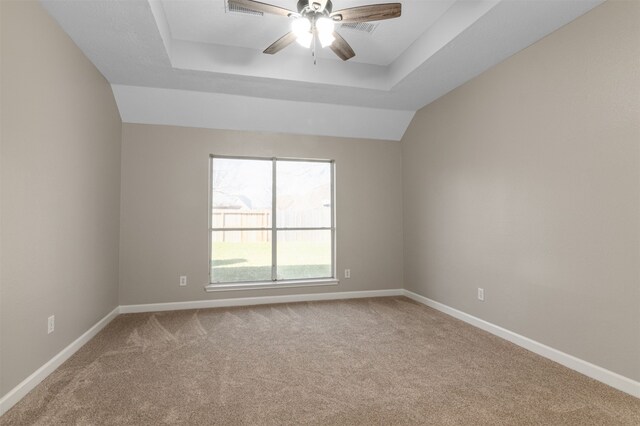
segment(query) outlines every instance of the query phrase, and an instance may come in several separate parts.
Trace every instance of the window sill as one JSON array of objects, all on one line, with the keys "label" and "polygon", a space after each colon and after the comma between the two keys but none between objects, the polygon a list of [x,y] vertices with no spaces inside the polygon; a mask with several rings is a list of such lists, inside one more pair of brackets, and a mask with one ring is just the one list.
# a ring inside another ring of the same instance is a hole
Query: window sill
[{"label": "window sill", "polygon": [[228,284],[209,284],[204,287],[207,292],[243,290],[255,290],[277,288],[289,288],[315,286],[321,286],[338,285],[340,280],[331,278],[329,279],[307,280],[302,280],[275,282],[252,282]]}]

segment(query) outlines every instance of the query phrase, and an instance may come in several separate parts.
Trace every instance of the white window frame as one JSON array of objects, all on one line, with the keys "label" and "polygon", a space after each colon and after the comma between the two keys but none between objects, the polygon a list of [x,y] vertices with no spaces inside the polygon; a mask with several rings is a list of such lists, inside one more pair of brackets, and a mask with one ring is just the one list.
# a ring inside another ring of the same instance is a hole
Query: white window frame
[{"label": "white window frame", "polygon": [[[205,291],[248,290],[271,288],[296,287],[319,285],[339,285],[336,272],[336,205],[335,160],[274,157],[232,156],[210,154],[209,162],[208,203],[208,270],[209,282],[205,287]],[[272,161],[272,187],[271,228],[214,228],[212,222],[213,200],[213,162],[215,158],[220,159],[255,160]],[[295,162],[293,161],[328,163],[330,167],[331,205],[331,222],[330,227],[299,227],[293,228],[277,227],[276,196],[276,166],[277,162]],[[213,281],[211,264],[212,254],[212,234],[215,231],[271,231],[272,266],[271,281],[250,281],[223,283]],[[331,230],[331,277],[312,279],[277,279],[277,241],[278,231],[305,231],[308,230]]]}]

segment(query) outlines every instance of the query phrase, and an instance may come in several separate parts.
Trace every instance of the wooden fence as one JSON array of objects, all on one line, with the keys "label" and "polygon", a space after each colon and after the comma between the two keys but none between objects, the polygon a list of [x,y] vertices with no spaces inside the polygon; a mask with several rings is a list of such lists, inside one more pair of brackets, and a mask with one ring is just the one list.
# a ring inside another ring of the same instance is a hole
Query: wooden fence
[{"label": "wooden fence", "polygon": [[[271,210],[246,210],[212,209],[212,228],[270,228]],[[295,210],[278,212],[278,222],[289,227],[327,227],[331,224],[329,208],[304,211]],[[271,242],[271,231],[267,229],[256,231],[238,231],[214,232],[212,238],[213,242]],[[279,233],[279,241],[327,241],[331,240],[330,231],[317,230],[309,231],[281,231]]]}]

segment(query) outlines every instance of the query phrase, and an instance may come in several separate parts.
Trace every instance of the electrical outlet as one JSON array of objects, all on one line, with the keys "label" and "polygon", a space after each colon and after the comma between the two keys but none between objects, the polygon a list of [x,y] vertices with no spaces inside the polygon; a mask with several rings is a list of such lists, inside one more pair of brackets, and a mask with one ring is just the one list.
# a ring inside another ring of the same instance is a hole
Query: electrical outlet
[{"label": "electrical outlet", "polygon": [[345,278],[349,279],[351,275],[351,273],[350,269],[345,269],[344,276]]},{"label": "electrical outlet", "polygon": [[480,301],[484,301],[484,289],[482,288],[478,288],[478,292],[477,296]]},{"label": "electrical outlet", "polygon": [[187,276],[180,276],[179,281],[179,286],[187,286]]},{"label": "electrical outlet", "polygon": [[53,315],[49,317],[48,318],[48,327],[47,325],[48,334],[52,333],[54,331],[55,327],[55,316]]}]

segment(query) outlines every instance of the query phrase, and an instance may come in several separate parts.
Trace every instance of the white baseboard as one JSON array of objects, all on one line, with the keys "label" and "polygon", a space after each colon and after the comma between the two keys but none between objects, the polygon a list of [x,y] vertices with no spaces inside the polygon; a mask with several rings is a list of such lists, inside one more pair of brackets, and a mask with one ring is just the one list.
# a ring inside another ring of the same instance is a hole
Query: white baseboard
[{"label": "white baseboard", "polygon": [[20,383],[0,399],[0,417],[41,382],[50,374],[69,358],[108,324],[119,314],[119,307],[117,307],[99,321],[83,334],[57,354]]},{"label": "white baseboard", "polygon": [[415,293],[408,290],[403,290],[404,295],[418,302],[461,320],[472,325],[511,342],[528,350],[558,363],[573,370],[636,397],[640,399],[640,382],[631,379],[588,362],[523,336],[501,327]]},{"label": "white baseboard", "polygon": [[134,313],[164,311],[224,307],[284,303],[314,301],[346,299],[375,297],[404,296],[404,289],[387,289],[385,290],[355,291],[347,292],[317,293],[274,296],[267,296],[223,299],[194,301],[162,303],[131,305],[120,305],[120,313]]}]

